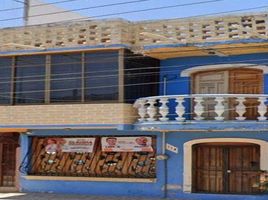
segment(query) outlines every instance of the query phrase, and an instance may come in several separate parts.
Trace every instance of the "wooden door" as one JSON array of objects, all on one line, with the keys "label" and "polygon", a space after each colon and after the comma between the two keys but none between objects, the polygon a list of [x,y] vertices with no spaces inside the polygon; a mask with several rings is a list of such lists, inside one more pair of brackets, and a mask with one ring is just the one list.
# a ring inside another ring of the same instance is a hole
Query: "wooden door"
[{"label": "wooden door", "polygon": [[[263,93],[263,71],[258,69],[248,69],[242,68],[244,69],[238,69],[230,70],[229,74],[229,93],[234,94],[259,94]],[[258,116],[257,109],[257,105],[258,107],[259,103],[256,98],[247,98],[247,101],[244,103],[246,107],[246,112],[244,116],[245,116],[247,120],[256,120]],[[237,103],[233,100],[231,100],[229,104],[229,109],[231,110],[230,115],[230,119],[234,119],[237,115],[234,110]]]},{"label": "wooden door", "polygon": [[[194,76],[194,93],[199,94],[224,94],[228,93],[228,72],[226,71],[212,71],[208,72],[202,72],[195,75]],[[209,120],[214,119],[215,115],[214,108],[216,104],[214,98],[205,98],[204,105],[205,112],[202,116]],[[227,104],[225,104],[226,108],[227,111]]]},{"label": "wooden door", "polygon": [[0,187],[15,187],[16,165],[16,149],[18,146],[18,136],[15,134],[10,134],[12,133],[8,134],[1,134],[0,139]]},{"label": "wooden door", "polygon": [[256,193],[260,191],[256,188],[252,186],[259,182],[260,168],[260,150],[258,145],[248,144],[223,144],[219,143],[217,144],[201,144],[193,146],[193,192],[214,193],[241,193],[245,194]]}]

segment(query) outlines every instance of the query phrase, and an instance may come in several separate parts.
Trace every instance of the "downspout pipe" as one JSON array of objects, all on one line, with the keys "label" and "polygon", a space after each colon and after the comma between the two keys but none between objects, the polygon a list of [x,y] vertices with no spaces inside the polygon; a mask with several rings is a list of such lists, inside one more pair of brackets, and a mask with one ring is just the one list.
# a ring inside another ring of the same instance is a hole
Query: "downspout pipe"
[{"label": "downspout pipe", "polygon": [[157,155],[157,160],[162,161],[163,161],[163,168],[164,168],[163,173],[164,177],[163,175],[163,185],[161,189],[162,191],[163,189],[163,198],[167,198],[168,194],[167,188],[168,178],[168,173],[167,162],[168,156],[166,154],[166,132],[162,131],[161,138],[162,143],[161,147],[162,145],[161,154],[159,155]]}]

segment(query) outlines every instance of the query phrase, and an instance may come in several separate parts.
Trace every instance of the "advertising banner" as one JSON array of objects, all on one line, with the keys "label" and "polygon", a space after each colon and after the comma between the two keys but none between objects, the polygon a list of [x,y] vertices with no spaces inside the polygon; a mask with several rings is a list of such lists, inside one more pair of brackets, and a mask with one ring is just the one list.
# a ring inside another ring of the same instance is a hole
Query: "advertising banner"
[{"label": "advertising banner", "polygon": [[74,152],[89,153],[93,152],[93,150],[95,142],[95,138],[49,138],[48,140],[47,138],[45,149],[47,153],[66,152]]},{"label": "advertising banner", "polygon": [[151,152],[153,151],[152,144],[152,138],[150,137],[141,136],[139,137],[102,137],[101,139],[102,151],[107,152]]}]

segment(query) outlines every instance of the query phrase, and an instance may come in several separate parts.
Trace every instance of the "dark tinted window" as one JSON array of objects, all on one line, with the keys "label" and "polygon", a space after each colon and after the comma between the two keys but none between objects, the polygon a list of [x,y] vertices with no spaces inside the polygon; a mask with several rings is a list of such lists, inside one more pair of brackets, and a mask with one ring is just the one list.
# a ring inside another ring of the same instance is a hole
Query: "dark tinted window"
[{"label": "dark tinted window", "polygon": [[11,75],[12,59],[10,58],[0,58],[0,104],[8,104],[10,103],[11,81]]},{"label": "dark tinted window", "polygon": [[85,55],[86,60],[85,69],[85,86],[86,88],[85,93],[85,97],[86,101],[111,100],[118,100],[118,52],[106,52],[104,53],[89,53]]},{"label": "dark tinted window", "polygon": [[81,54],[66,54],[64,55],[52,55],[51,58],[51,102],[68,102],[81,101],[81,86],[82,88],[81,80],[82,74]]},{"label": "dark tinted window", "polygon": [[45,56],[21,56],[16,58],[16,67],[15,90],[15,103],[44,103],[45,89]]}]

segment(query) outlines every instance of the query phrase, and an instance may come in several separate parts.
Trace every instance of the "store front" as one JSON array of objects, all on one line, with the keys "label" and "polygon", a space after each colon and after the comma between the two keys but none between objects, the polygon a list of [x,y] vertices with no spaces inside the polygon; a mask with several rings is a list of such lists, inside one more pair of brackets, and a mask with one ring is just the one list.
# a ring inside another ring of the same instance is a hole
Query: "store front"
[{"label": "store front", "polygon": [[29,175],[38,176],[77,177],[94,177],[117,178],[156,178],[156,171],[155,147],[156,138],[149,136],[102,136],[84,136],[77,137],[67,136],[62,136],[60,137],[33,137],[31,149],[32,155],[28,165],[31,165],[28,172]]}]

